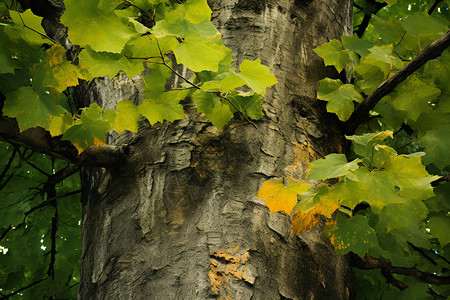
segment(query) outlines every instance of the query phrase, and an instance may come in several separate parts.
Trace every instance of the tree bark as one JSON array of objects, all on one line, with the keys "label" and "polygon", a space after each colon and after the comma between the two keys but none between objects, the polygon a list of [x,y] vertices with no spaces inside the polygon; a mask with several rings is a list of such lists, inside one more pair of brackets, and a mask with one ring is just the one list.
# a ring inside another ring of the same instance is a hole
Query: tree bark
[{"label": "tree bark", "polygon": [[[259,58],[271,68],[279,83],[268,91],[263,106],[265,117],[256,122],[257,130],[238,116],[220,132],[197,113],[194,105],[187,101],[185,105],[187,119],[152,126],[144,122],[138,133],[110,136],[110,144],[128,144],[128,157],[119,167],[109,169],[83,168],[83,220],[82,225],[83,247],[79,299],[354,299],[353,275],[344,259],[336,255],[330,243],[321,236],[317,228],[298,236],[293,235],[289,216],[283,213],[271,214],[256,196],[262,182],[270,178],[305,179],[309,162],[333,152],[346,152],[346,143],[335,118],[325,112],[324,106],[316,100],[318,81],[325,76],[326,70],[321,60],[311,49],[343,34],[352,34],[352,1],[324,0],[287,0],[271,1],[215,0],[209,2],[213,11],[213,20],[224,37],[225,44],[233,50],[234,59],[240,64],[244,58],[252,60]],[[120,78],[97,80],[83,94],[85,101],[95,101],[105,107],[113,108],[118,101],[128,99],[139,101],[142,89],[139,79]]]}]

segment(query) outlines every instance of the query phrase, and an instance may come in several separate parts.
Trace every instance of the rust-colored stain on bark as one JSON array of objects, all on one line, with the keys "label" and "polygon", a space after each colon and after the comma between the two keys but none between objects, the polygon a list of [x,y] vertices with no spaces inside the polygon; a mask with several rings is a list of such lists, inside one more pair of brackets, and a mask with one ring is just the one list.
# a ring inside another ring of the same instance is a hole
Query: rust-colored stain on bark
[{"label": "rust-colored stain on bark", "polygon": [[302,144],[295,142],[293,144],[294,155],[292,164],[286,167],[285,170],[289,176],[295,179],[303,179],[306,175],[310,168],[310,161],[312,161],[319,158],[313,147],[308,143],[304,143]]},{"label": "rust-colored stain on bark", "polygon": [[226,296],[227,290],[232,289],[232,280],[235,279],[243,280],[251,284],[255,282],[256,277],[248,267],[246,264],[250,258],[249,249],[241,249],[240,245],[224,250],[210,252],[210,269],[208,273],[211,283],[211,294],[216,295],[220,294],[222,299],[229,299],[228,297],[224,298],[223,296]]}]

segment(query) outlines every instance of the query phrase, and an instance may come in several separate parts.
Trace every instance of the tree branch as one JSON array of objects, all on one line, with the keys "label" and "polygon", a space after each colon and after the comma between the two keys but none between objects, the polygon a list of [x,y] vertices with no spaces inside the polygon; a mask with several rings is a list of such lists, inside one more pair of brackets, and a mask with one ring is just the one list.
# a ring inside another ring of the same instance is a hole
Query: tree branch
[{"label": "tree branch", "polygon": [[24,131],[20,132],[17,122],[15,119],[4,116],[0,118],[0,139],[15,146],[21,146],[34,151],[49,155],[49,156],[64,160],[75,165],[89,165],[99,167],[114,167],[118,162],[124,158],[127,153],[128,146],[112,146],[104,145],[96,147],[92,146],[87,148],[78,156],[78,150],[68,141],[63,140],[59,137],[52,137],[48,131],[40,127],[30,128]]},{"label": "tree branch", "polygon": [[0,300],[4,300],[8,299],[13,296],[18,294],[23,291],[41,282],[47,279],[49,277],[45,277],[32,283],[28,285],[13,292],[9,294],[5,295],[3,295],[0,299]]},{"label": "tree branch", "polygon": [[435,41],[429,45],[422,51],[408,64],[398,72],[383,82],[358,106],[344,125],[344,130],[345,134],[350,135],[354,133],[358,126],[366,122],[369,118],[369,113],[381,99],[393,90],[397,85],[403,81],[414,72],[421,67],[428,61],[438,57],[450,44],[450,30],[443,37]]},{"label": "tree branch", "polygon": [[442,3],[442,0],[436,0],[430,9],[429,8],[428,14],[431,15],[436,8],[441,1]]},{"label": "tree branch", "polygon": [[419,280],[423,282],[437,285],[450,284],[450,276],[441,276],[421,271],[415,268],[409,268],[392,266],[391,262],[389,260],[381,259],[374,258],[366,254],[366,256],[362,259],[355,254],[349,252],[350,263],[352,267],[354,267],[365,270],[372,269],[381,269],[382,274],[386,277],[387,281],[395,286],[401,290],[408,287],[404,283],[394,278],[391,274],[395,274],[412,276]]},{"label": "tree branch", "polygon": [[362,37],[370,22],[372,15],[376,14],[380,10],[388,4],[385,2],[382,3],[376,2],[372,0],[368,0],[366,1],[370,3],[368,4],[374,5],[374,10],[369,13],[370,14],[365,13],[362,21],[358,26],[358,30],[354,31],[360,39]]}]

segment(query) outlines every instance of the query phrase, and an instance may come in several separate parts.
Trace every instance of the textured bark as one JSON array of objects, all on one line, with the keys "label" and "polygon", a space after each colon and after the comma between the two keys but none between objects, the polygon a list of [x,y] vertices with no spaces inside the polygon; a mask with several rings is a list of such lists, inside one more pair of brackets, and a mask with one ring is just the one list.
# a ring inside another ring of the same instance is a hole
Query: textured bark
[{"label": "textured bark", "polygon": [[[257,123],[256,129],[238,117],[221,132],[196,113],[194,104],[187,102],[185,106],[188,119],[151,126],[143,123],[138,134],[125,134],[109,138],[112,144],[128,144],[128,157],[118,168],[104,169],[85,168],[83,172],[83,247],[80,292],[80,299],[348,299],[354,296],[352,273],[343,259],[336,256],[332,247],[315,229],[300,236],[293,236],[289,216],[282,213],[271,214],[255,195],[264,180],[273,177],[304,179],[309,162],[332,152],[344,152],[346,145],[335,118],[325,113],[323,106],[315,99],[319,81],[326,73],[322,62],[311,50],[333,38],[351,32],[351,1],[334,0],[312,1],[287,0],[271,1],[229,1],[208,1],[214,10],[213,20],[224,36],[224,43],[231,48],[237,61],[259,58],[270,67],[280,83],[268,91],[263,107],[266,116]],[[132,82],[124,78],[96,80],[82,97],[112,108],[118,101],[130,98],[138,102],[142,86],[138,79]]]}]

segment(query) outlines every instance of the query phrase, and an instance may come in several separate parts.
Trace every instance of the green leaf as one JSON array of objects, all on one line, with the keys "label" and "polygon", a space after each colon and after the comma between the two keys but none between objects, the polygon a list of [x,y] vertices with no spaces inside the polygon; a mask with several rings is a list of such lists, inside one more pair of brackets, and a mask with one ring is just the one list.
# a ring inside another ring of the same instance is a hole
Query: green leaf
[{"label": "green leaf", "polygon": [[352,185],[353,197],[358,197],[364,201],[371,205],[372,209],[375,213],[379,213],[384,206],[393,203],[402,203],[408,201],[408,199],[398,195],[398,188],[390,175],[383,171],[370,171],[365,168],[360,168],[348,174],[347,178],[357,183]]},{"label": "green leaf", "polygon": [[418,78],[418,76],[413,75],[408,80],[401,83],[394,89],[394,92],[383,98],[383,101],[389,102],[398,110],[405,111],[408,118],[414,121],[417,120],[421,113],[431,111],[430,103],[439,97],[441,91],[433,84],[426,83]]},{"label": "green leaf", "polygon": [[[161,37],[157,39],[155,36],[149,34],[137,37],[130,39],[124,47],[122,54],[130,58],[137,58],[146,59],[146,62],[160,63],[162,62],[161,53],[165,54],[173,50],[177,46],[178,42],[176,38],[171,36],[165,37]],[[153,66],[150,63],[149,66]]]},{"label": "green leaf", "polygon": [[[253,119],[258,119],[262,118],[263,114],[262,109],[262,104],[264,100],[260,95],[253,92],[247,93],[232,93],[226,96],[228,99],[247,116]],[[232,105],[229,105],[232,112],[237,112]],[[228,105],[230,103],[224,103]]]},{"label": "green leaf", "polygon": [[240,74],[238,74],[247,84],[252,90],[256,92],[262,96],[265,96],[265,92],[266,88],[271,86],[277,83],[276,79],[270,72],[270,68],[261,64],[261,60],[259,59],[252,61],[250,61],[245,58],[240,67]]},{"label": "green leaf", "polygon": [[215,80],[208,81],[203,83],[202,87],[201,85],[202,90],[207,91],[218,91],[225,92],[233,90],[238,87],[240,87],[246,84],[246,82],[238,75],[232,72],[226,72],[220,74],[213,79]]},{"label": "green leaf", "polygon": [[382,232],[388,233],[394,229],[403,229],[407,228],[411,226],[419,226],[419,223],[426,218],[428,211],[427,207],[425,205],[422,201],[410,201],[408,202],[388,205],[384,207],[381,211],[379,215],[379,221],[377,224],[377,231]]},{"label": "green leaf", "polygon": [[416,13],[407,17],[402,23],[405,29],[409,34],[420,37],[429,37],[432,39],[436,39],[440,37],[446,33],[448,29],[448,25],[442,23],[439,19],[424,12],[420,13]]},{"label": "green leaf", "polygon": [[344,154],[331,154],[322,159],[316,160],[311,163],[311,168],[308,174],[307,178],[317,180],[326,180],[324,179],[339,177],[347,174],[349,170],[355,170],[359,168],[358,163],[362,161],[360,159],[356,159],[349,163],[348,163],[346,158]]},{"label": "green leaf", "polygon": [[64,140],[68,140],[81,152],[89,146],[93,145],[97,146],[100,145],[105,144],[106,136],[107,132],[112,129],[108,121],[103,120],[102,113],[102,109],[96,103],[92,103],[89,107],[84,109],[80,119],[76,120],[74,125],[67,130],[64,134],[62,138]]},{"label": "green leaf", "polygon": [[66,0],[64,3],[66,8],[65,12],[61,18],[61,22],[69,28],[68,34],[72,43],[85,47],[89,45],[94,51],[104,51],[120,53],[126,42],[133,36],[137,34],[134,28],[123,23],[120,18],[113,12],[118,2],[110,1],[88,1]]},{"label": "green leaf", "polygon": [[351,251],[363,258],[366,253],[367,253],[369,249],[378,245],[376,233],[375,233],[374,229],[369,226],[367,218],[361,215],[357,215],[349,219],[342,213],[338,213],[336,220],[334,223],[327,225],[324,229],[324,234],[329,238],[339,254],[345,254]]},{"label": "green leaf", "polygon": [[325,65],[330,65],[335,66],[336,70],[339,72],[352,62],[350,58],[348,50],[343,50],[342,47],[341,42],[335,39],[334,39],[329,42],[322,45],[312,50],[324,59]]},{"label": "green leaf", "polygon": [[370,54],[370,52],[368,49],[374,47],[373,43],[365,39],[361,39],[355,34],[351,36],[348,36],[344,35],[341,37],[344,48],[348,50],[351,58],[356,61],[359,61],[358,57],[354,54],[356,53],[362,56],[366,56]]},{"label": "green leaf", "polygon": [[[10,15],[13,21],[17,26],[11,31],[5,31],[10,35],[11,39],[16,39],[14,40],[23,39],[28,43],[32,45],[43,45],[41,44],[50,40],[46,39],[41,35],[29,29],[31,28],[42,34],[45,34],[45,30],[42,28],[41,23],[43,18],[38,16],[34,15],[31,10],[27,10],[22,13],[15,11],[10,11]],[[23,27],[23,23],[29,27],[29,28]]]},{"label": "green leaf", "polygon": [[382,132],[369,133],[361,135],[346,136],[347,139],[352,141],[352,149],[356,155],[362,158],[365,163],[381,168],[384,163],[384,161],[388,158],[390,154],[396,154],[395,150],[389,147],[386,148],[385,146],[374,148],[388,138],[393,138],[393,131],[384,131]]},{"label": "green leaf", "polygon": [[404,66],[401,60],[397,57],[392,54],[394,50],[393,46],[391,45],[385,45],[381,46],[375,46],[369,49],[370,53],[367,58],[371,58],[377,61],[385,62],[395,68],[400,69]]},{"label": "green leaf", "polygon": [[138,131],[138,123],[141,119],[141,115],[139,114],[137,106],[132,103],[132,102],[128,100],[118,102],[116,107],[116,111],[112,110],[109,110],[104,113],[104,118],[110,122],[110,126],[118,133],[120,133],[125,130],[128,130],[137,133]]},{"label": "green leaf", "polygon": [[39,126],[48,129],[52,117],[62,116],[65,112],[65,110],[55,102],[49,94],[44,93],[40,94],[30,87],[22,87],[7,94],[6,95],[6,100],[3,109],[3,114],[12,117],[16,117],[20,130],[22,131],[29,128]]},{"label": "green leaf", "polygon": [[428,220],[427,227],[430,228],[431,234],[438,239],[440,244],[443,246],[447,245],[450,241],[450,217],[446,214],[435,214]]},{"label": "green leaf", "polygon": [[230,109],[228,105],[222,103],[221,99],[213,93],[207,93],[201,90],[198,90],[192,94],[192,99],[197,105],[197,109],[199,113],[204,113],[209,121],[211,121],[213,125],[220,129],[225,125],[233,118],[233,114]]},{"label": "green leaf", "polygon": [[185,66],[193,71],[198,72],[204,70],[208,70],[216,72],[218,71],[220,61],[226,57],[226,48],[222,45],[218,45],[212,42],[208,39],[199,35],[190,34],[185,37],[184,41],[178,44],[174,50],[175,55],[178,63],[184,64]]},{"label": "green leaf", "polygon": [[144,66],[142,61],[138,60],[130,60],[126,59],[123,55],[117,53],[105,52],[97,52],[93,50],[87,45],[79,55],[81,65],[86,68],[89,73],[88,79],[90,80],[96,77],[103,77],[107,75],[113,77],[120,71],[126,72],[129,78],[132,78],[134,75],[139,74],[144,70]]},{"label": "green leaf", "polygon": [[140,114],[147,118],[149,122],[153,125],[157,122],[162,122],[165,120],[172,122],[175,120],[185,118],[183,107],[179,102],[185,97],[185,93],[178,91],[170,91],[172,92],[167,92],[155,94],[155,98],[149,99],[144,99],[142,104],[138,106],[138,110]]},{"label": "green leaf", "polygon": [[419,200],[423,200],[433,196],[434,194],[431,186],[431,182],[439,178],[438,176],[433,176],[428,173],[422,163],[420,156],[406,155],[400,155],[396,156],[392,156],[389,158],[384,166],[384,171],[387,176],[391,177],[391,182],[400,189],[398,194],[411,200],[415,199]]},{"label": "green leaf", "polygon": [[364,100],[360,93],[355,89],[353,85],[349,84],[343,84],[339,79],[335,80],[327,78],[320,81],[320,88],[317,94],[318,99],[322,100],[327,101],[327,111],[334,113],[338,116],[341,121],[347,121],[354,109],[353,101],[360,102]]},{"label": "green leaf", "polygon": [[425,147],[424,163],[427,164],[433,163],[436,167],[442,170],[447,166],[450,165],[450,125],[439,129],[433,130],[428,131],[423,138],[419,143]]}]

